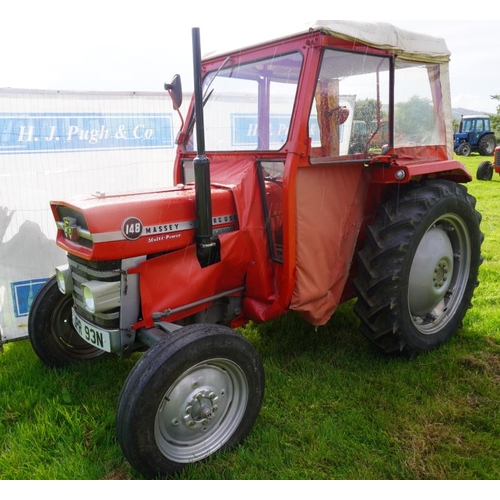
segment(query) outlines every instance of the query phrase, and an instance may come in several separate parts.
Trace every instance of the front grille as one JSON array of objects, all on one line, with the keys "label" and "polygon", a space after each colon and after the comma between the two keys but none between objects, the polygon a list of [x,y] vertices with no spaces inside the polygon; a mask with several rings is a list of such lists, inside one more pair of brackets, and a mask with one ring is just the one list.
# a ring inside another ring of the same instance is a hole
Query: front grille
[{"label": "front grille", "polygon": [[500,151],[496,151],[495,154],[495,166],[499,168],[500,168]]},{"label": "front grille", "polygon": [[68,255],[68,263],[71,269],[73,281],[73,297],[76,309],[81,316],[88,321],[104,329],[118,329],[120,322],[120,311],[118,308],[102,313],[91,314],[84,306],[83,294],[81,287],[82,283],[90,281],[113,282],[121,280],[121,263],[119,260],[102,262],[94,261],[88,261],[72,255]]}]

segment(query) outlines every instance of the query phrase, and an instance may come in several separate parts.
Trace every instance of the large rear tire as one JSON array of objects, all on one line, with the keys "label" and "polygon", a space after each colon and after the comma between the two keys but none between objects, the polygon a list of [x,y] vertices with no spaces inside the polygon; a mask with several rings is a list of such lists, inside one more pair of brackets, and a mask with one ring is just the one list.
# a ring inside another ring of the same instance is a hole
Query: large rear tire
[{"label": "large rear tire", "polygon": [[480,228],[481,215],[475,209],[476,200],[468,194],[464,186],[449,181],[435,180],[422,183],[419,187],[405,191],[402,196],[391,199],[382,206],[373,225],[367,227],[367,239],[365,247],[359,254],[359,274],[355,281],[358,297],[355,310],[361,321],[360,330],[377,348],[386,353],[400,352],[410,357],[435,348],[447,341],[462,325],[462,320],[470,307],[474,290],[477,285],[478,271],[481,261],[480,249],[483,238]]},{"label": "large rear tire", "polygon": [[253,348],[241,335],[229,328],[220,325],[196,324],[179,329],[151,348],[143,355],[129,375],[121,391],[117,412],[117,437],[124,453],[131,465],[148,478],[160,478],[178,473],[187,465],[207,458],[218,451],[227,449],[241,442],[253,427],[261,408],[264,392],[264,372],[259,356]]},{"label": "large rear tire", "polygon": [[480,140],[478,144],[478,151],[481,156],[493,156],[496,145],[496,142],[494,134],[490,134],[483,136]]},{"label": "large rear tire", "polygon": [[81,338],[73,327],[71,314],[73,303],[72,296],[63,294],[59,291],[55,276],[48,280],[38,292],[30,308],[28,320],[28,333],[31,344],[35,352],[42,361],[49,366],[59,368],[80,361],[96,358],[107,353],[90,345]]}]

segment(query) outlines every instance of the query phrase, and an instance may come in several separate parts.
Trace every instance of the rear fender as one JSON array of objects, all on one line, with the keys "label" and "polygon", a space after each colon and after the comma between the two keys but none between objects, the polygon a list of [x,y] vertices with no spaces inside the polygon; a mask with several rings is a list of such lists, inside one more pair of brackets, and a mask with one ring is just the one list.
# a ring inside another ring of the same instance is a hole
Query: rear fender
[{"label": "rear fender", "polygon": [[437,178],[455,181],[459,183],[464,183],[472,181],[472,177],[468,170],[458,160],[446,160],[437,162],[400,165],[396,164],[375,166],[373,168],[371,180],[371,184],[405,184],[411,181],[419,180],[423,177]]}]

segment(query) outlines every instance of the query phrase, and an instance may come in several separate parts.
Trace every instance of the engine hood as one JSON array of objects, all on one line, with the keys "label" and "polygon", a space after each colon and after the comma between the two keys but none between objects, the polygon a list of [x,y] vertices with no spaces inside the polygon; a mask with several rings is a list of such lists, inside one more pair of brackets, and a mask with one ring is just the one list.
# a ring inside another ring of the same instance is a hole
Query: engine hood
[{"label": "engine hood", "polygon": [[[157,191],[106,196],[102,195],[85,196],[67,201],[51,201],[51,208],[58,228],[57,244],[66,251],[88,260],[115,260],[170,251],[188,246],[194,242],[196,226],[195,185],[188,185]],[[231,188],[218,187],[211,190],[214,233],[230,232],[238,229],[237,215]]]}]

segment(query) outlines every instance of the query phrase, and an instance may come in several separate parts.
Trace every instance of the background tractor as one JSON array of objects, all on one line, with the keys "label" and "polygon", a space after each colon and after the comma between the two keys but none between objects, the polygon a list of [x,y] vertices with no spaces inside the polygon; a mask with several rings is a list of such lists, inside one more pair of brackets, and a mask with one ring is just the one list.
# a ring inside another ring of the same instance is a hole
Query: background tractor
[{"label": "background tractor", "polygon": [[482,156],[492,156],[496,146],[496,140],[492,129],[490,116],[485,115],[471,115],[467,116],[462,116],[458,131],[454,133],[454,150],[457,155],[467,156],[472,152],[477,152]]}]

